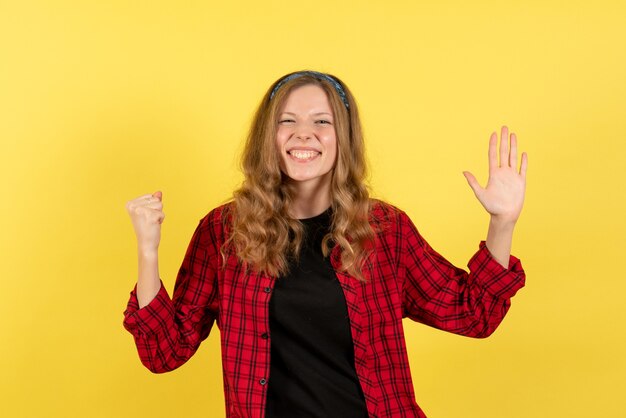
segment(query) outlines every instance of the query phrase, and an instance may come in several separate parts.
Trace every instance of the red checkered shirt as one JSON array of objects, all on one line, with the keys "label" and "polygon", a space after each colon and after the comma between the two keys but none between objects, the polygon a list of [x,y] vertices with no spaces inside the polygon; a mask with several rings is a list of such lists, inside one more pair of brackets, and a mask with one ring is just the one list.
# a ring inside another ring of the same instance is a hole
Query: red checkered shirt
[{"label": "red checkered shirt", "polygon": [[[402,324],[403,317],[452,333],[479,338],[487,337],[499,326],[510,306],[510,299],[525,283],[525,274],[519,259],[511,255],[508,269],[501,266],[491,255],[483,240],[468,263],[469,272],[454,266],[430,247],[404,212],[386,203],[377,201],[371,212],[371,225],[383,228],[376,236],[374,256],[364,266],[363,273],[368,280],[364,283],[340,271],[340,254],[338,245],[331,250],[330,259],[346,299],[354,348],[355,369],[363,391],[369,416],[373,418],[402,417],[426,417],[415,401]],[[131,292],[122,325],[133,335],[141,362],[152,372],[161,373],[173,370],[185,363],[209,334],[215,320],[220,331],[226,413],[228,418],[264,418],[267,389],[271,381],[268,307],[275,279],[265,274],[247,271],[231,251],[224,262],[219,251],[228,233],[228,216],[223,216],[228,203],[211,211],[200,221],[193,235],[177,277],[171,300],[162,282],[159,292],[149,304],[139,310],[135,287]]]}]

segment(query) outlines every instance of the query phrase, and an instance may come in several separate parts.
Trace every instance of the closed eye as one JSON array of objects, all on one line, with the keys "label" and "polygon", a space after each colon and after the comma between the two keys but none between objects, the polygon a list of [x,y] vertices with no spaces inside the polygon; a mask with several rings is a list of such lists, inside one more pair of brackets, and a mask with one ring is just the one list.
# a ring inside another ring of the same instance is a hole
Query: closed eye
[{"label": "closed eye", "polygon": [[278,121],[280,122],[278,123],[287,123],[296,122],[292,119],[283,119]]},{"label": "closed eye", "polygon": [[318,122],[316,123],[323,124],[332,124],[331,121],[325,120],[319,120],[315,122]]}]

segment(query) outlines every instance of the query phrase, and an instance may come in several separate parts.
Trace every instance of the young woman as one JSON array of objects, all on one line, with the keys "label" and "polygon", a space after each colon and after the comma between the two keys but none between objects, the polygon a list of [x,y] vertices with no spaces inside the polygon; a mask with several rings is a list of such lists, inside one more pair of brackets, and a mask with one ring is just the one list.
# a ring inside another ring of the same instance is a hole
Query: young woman
[{"label": "young woman", "polygon": [[508,310],[511,297],[524,285],[525,275],[519,260],[510,254],[514,226],[521,212],[524,197],[527,157],[523,153],[518,173],[516,136],[502,128],[498,163],[496,132],[489,144],[489,179],[486,188],[482,188],[471,173],[464,173],[472,190],[491,216],[487,237],[468,263],[469,273],[453,265],[430,247],[404,212],[390,204],[370,198],[364,182],[366,170],[363,140],[356,102],[346,85],[333,75],[304,70],[281,77],[267,91],[254,118],[243,157],[244,182],[231,201],[212,210],[198,223],[178,274],[172,299],[168,295],[158,274],[157,252],[163,215],[162,192],[141,196],[126,203],[138,241],[139,277],[124,313],[124,327],[133,335],[142,364],[155,373],[169,372],[185,363],[209,334],[215,320],[220,331],[227,417],[343,417],[425,417],[415,400],[402,326],[404,317],[453,333],[478,338],[487,337],[497,328]]}]

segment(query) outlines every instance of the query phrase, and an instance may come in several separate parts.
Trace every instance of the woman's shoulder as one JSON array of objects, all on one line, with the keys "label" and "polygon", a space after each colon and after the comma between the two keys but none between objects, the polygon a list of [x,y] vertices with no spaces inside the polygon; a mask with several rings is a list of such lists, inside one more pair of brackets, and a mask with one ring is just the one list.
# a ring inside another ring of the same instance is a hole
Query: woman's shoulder
[{"label": "woman's shoulder", "polygon": [[370,224],[377,234],[390,234],[397,236],[403,232],[407,225],[411,223],[411,222],[406,212],[394,205],[381,200],[372,198],[370,201],[370,211],[369,218]]},{"label": "woman's shoulder", "polygon": [[229,201],[210,210],[205,216],[201,218],[199,227],[212,233],[218,236],[224,236],[229,227],[232,218],[232,214],[234,203],[233,201]]},{"label": "woman's shoulder", "polygon": [[417,229],[414,225],[412,220],[405,211],[392,204],[376,199],[371,199],[370,212],[370,223],[377,233],[393,239],[403,239],[402,237],[416,233]]},{"label": "woman's shoulder", "polygon": [[407,216],[405,212],[401,209],[394,205],[379,199],[370,198],[370,217],[372,221],[377,222],[396,222],[403,218]]}]

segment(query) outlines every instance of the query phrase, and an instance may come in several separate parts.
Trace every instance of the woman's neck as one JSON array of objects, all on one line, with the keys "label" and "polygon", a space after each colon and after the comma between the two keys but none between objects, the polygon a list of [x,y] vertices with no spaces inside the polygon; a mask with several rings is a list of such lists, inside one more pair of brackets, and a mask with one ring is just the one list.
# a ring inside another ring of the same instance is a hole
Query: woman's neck
[{"label": "woman's neck", "polygon": [[302,219],[314,217],[322,213],[331,206],[330,187],[330,181],[323,181],[312,184],[308,182],[298,182],[294,184],[295,188],[295,194],[290,207],[290,215],[296,219]]}]

